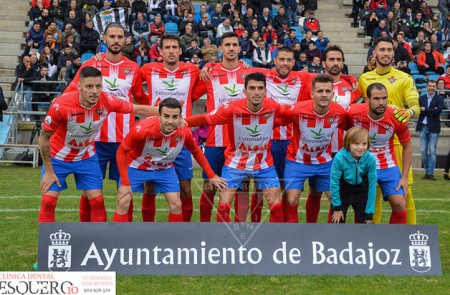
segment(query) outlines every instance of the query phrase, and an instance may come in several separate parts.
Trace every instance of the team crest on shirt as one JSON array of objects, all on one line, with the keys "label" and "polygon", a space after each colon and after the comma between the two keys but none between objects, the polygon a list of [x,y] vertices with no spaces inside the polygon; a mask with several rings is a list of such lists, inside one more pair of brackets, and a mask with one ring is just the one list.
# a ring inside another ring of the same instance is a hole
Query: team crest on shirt
[{"label": "team crest on shirt", "polygon": [[174,136],[174,141],[178,143],[181,139],[181,136],[176,136],[175,138]]},{"label": "team crest on shirt", "polygon": [[335,122],[336,118],[337,117],[333,116],[328,118],[327,119],[330,124],[333,124]]},{"label": "team crest on shirt", "polygon": [[266,120],[270,118],[272,114],[272,112],[268,113],[263,114],[263,116]]},{"label": "team crest on shirt", "polygon": [[394,127],[388,124],[380,126],[384,129],[389,132],[394,133]]},{"label": "team crest on shirt", "polygon": [[122,70],[125,75],[126,76],[127,76],[133,73],[133,70],[129,68],[122,68]]},{"label": "team crest on shirt", "polygon": [[99,116],[103,116],[102,115],[104,111],[105,110],[100,108],[96,110],[96,112]]},{"label": "team crest on shirt", "polygon": [[392,84],[393,83],[397,80],[394,76],[390,76],[392,77],[388,78],[388,81]]},{"label": "team crest on shirt", "polygon": [[346,92],[350,89],[347,87],[341,87],[341,90],[344,92]]},{"label": "team crest on shirt", "polygon": [[51,116],[46,116],[45,120],[44,120],[47,125],[50,125],[52,122]]}]

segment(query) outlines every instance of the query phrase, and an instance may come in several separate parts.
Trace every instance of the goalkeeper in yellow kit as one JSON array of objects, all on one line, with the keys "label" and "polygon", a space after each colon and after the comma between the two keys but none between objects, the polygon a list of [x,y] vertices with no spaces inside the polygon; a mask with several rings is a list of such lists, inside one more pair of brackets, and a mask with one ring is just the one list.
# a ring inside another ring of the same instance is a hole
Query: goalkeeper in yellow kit
[{"label": "goalkeeper in yellow kit", "polygon": [[[388,104],[398,108],[394,111],[396,119],[402,122],[406,122],[411,118],[418,117],[420,112],[419,97],[416,87],[411,76],[403,72],[392,67],[394,55],[394,51],[393,42],[389,39],[385,37],[381,37],[375,40],[373,55],[376,57],[376,69],[360,76],[359,81],[359,89],[363,97],[367,97],[366,91],[368,86],[373,83],[381,83],[387,88],[388,94]],[[416,224],[416,212],[411,190],[411,186],[413,182],[412,170],[410,170],[408,176],[408,192],[406,201],[407,219],[407,224]],[[382,203],[381,192],[378,188],[375,208],[374,223],[381,223]],[[397,163],[401,168],[402,162],[402,146],[396,137],[395,139],[394,145]]]}]

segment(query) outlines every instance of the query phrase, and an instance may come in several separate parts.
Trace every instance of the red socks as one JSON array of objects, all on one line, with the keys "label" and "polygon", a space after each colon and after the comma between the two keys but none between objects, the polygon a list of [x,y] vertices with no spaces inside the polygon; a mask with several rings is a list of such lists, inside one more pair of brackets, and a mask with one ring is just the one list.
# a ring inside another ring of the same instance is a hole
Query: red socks
[{"label": "red socks", "polygon": [[40,211],[38,217],[38,222],[55,222],[55,209],[57,204],[58,198],[51,196],[47,195],[43,195],[42,198]]},{"label": "red socks", "polygon": [[314,197],[310,195],[309,193],[306,202],[306,222],[309,223],[317,223],[318,216],[320,209],[320,204],[321,198],[319,197]]},{"label": "red socks", "polygon": [[391,216],[390,219],[389,224],[406,224],[406,210],[400,211],[396,211],[392,210]]},{"label": "red socks", "polygon": [[156,208],[155,210],[155,201],[156,195],[154,194],[146,194],[144,193],[142,197],[142,216],[143,222],[154,222]]},{"label": "red socks", "polygon": [[217,217],[216,221],[219,222],[230,222],[230,217],[229,213],[231,208],[231,204],[225,203],[219,203],[217,213]]},{"label": "red socks", "polygon": [[193,209],[192,194],[191,194],[186,198],[181,198],[182,206],[182,213],[183,217],[182,221],[186,222],[190,222],[192,217]]},{"label": "red socks", "polygon": [[82,194],[80,199],[79,210],[79,217],[81,222],[90,222],[91,220],[91,211],[89,201],[84,194]]},{"label": "red socks", "polygon": [[184,217],[183,213],[176,214],[171,212],[169,212],[168,219],[169,222],[183,222]]},{"label": "red socks", "polygon": [[129,222],[129,216],[128,214],[120,215],[116,212],[114,212],[113,221],[114,222]]},{"label": "red socks", "polygon": [[214,202],[215,193],[208,193],[203,190],[201,195],[200,202],[200,221],[203,222],[210,222],[211,218],[212,208],[213,208]]},{"label": "red socks", "polygon": [[284,220],[282,206],[281,202],[275,204],[269,205],[270,213],[270,217],[269,222],[284,222]]},{"label": "red socks", "polygon": [[333,210],[331,206],[330,207],[328,214],[327,223],[332,223],[332,220]]},{"label": "red socks", "polygon": [[299,219],[298,218],[298,203],[297,205],[293,205],[287,204],[287,215],[285,219],[285,222],[292,223],[298,223]]},{"label": "red socks", "polygon": [[248,196],[248,192],[237,192],[234,201],[235,209],[235,213],[234,222],[246,222],[247,218],[249,205],[248,202],[249,198]]},{"label": "red socks", "polygon": [[287,222],[288,212],[288,206],[287,197],[283,196],[282,197],[282,201],[281,199],[283,214],[284,218],[284,222]]},{"label": "red socks", "polygon": [[254,192],[252,193],[251,204],[251,221],[254,222],[261,222],[261,218],[263,206],[263,198],[262,193],[260,194],[256,193],[258,192]]},{"label": "red socks", "polygon": [[102,195],[101,195],[89,200],[89,202],[91,209],[91,222],[106,222],[107,220],[106,211],[104,205],[104,200]]},{"label": "red socks", "polygon": [[127,215],[128,217],[128,222],[132,222],[133,220],[133,200],[131,200],[128,211]]}]

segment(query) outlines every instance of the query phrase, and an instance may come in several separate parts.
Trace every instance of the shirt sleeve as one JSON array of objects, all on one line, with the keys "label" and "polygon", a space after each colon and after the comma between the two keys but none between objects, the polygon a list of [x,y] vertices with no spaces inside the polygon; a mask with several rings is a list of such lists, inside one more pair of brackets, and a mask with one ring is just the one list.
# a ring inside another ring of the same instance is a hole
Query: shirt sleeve
[{"label": "shirt sleeve", "polygon": [[373,214],[375,205],[376,195],[377,179],[376,162],[375,158],[370,154],[369,161],[369,163],[367,167],[368,171],[368,179],[369,183],[368,192],[368,197],[366,205],[365,213],[368,214]]},{"label": "shirt sleeve", "polygon": [[117,97],[104,93],[102,93],[102,95],[106,95],[106,99],[108,108],[108,110],[112,112],[123,113],[132,113],[134,108],[132,103],[129,102],[124,100],[118,99]]},{"label": "shirt sleeve", "polygon": [[339,193],[340,187],[340,181],[342,174],[342,168],[340,162],[340,157],[336,156],[332,164],[332,167],[330,175],[330,188],[331,202],[334,209],[338,211],[342,210],[341,208],[340,191]]},{"label": "shirt sleeve", "polygon": [[405,83],[403,87],[403,97],[404,97],[407,104],[408,108],[413,110],[414,111],[414,115],[416,118],[419,116],[420,112],[419,95],[416,87],[411,76],[408,76],[408,78]]},{"label": "shirt sleeve", "polygon": [[62,111],[60,107],[57,102],[52,104],[46,116],[42,125],[42,127],[45,131],[53,133],[57,130],[61,123],[63,117],[61,113]]},{"label": "shirt sleeve", "polygon": [[205,116],[205,118],[208,123],[208,125],[221,125],[227,123],[228,116],[231,111],[231,107],[230,104],[225,104],[218,109],[211,112]]},{"label": "shirt sleeve", "polygon": [[135,70],[136,71],[134,75],[131,88],[131,92],[135,101],[140,104],[145,105],[149,105],[150,103],[148,95],[144,92],[142,85],[142,77],[141,72],[139,67],[136,67]]},{"label": "shirt sleeve", "polygon": [[411,137],[409,129],[407,125],[407,123],[400,123],[400,121],[397,127],[396,133],[401,144],[409,141],[411,140]]}]

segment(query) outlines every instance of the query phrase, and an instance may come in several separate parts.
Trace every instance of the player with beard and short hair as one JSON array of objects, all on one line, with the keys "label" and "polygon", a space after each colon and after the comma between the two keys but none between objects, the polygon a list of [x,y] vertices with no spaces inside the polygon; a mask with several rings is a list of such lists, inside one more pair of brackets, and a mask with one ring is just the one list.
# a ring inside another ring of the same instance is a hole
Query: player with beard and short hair
[{"label": "player with beard and short hair", "polygon": [[[393,67],[392,63],[394,56],[394,49],[393,42],[388,38],[381,37],[375,40],[373,55],[376,59],[376,69],[360,76],[359,81],[359,89],[363,96],[367,98],[366,90],[370,84],[376,83],[380,83],[384,85],[388,92],[388,105],[396,107],[394,114],[397,120],[401,122],[407,122],[410,118],[419,117],[420,111],[419,96],[415,85],[411,76]],[[416,224],[416,212],[414,202],[412,195],[411,186],[413,182],[412,170],[410,170],[408,176],[408,190],[406,202],[407,224]],[[382,211],[381,193],[378,189],[377,194],[377,199],[375,207],[374,223],[380,223]],[[402,146],[396,138],[394,141],[395,152],[399,167],[402,166]]]},{"label": "player with beard and short hair", "polygon": [[103,126],[103,123],[111,113],[132,113],[147,116],[157,115],[157,109],[149,106],[135,105],[127,101],[113,96],[102,91],[102,76],[101,71],[93,67],[84,67],[79,73],[79,81],[77,85],[78,90],[63,94],[54,100],[42,125],[43,129],[39,139],[39,146],[44,165],[42,171],[40,187],[42,195],[41,206],[38,219],[39,222],[55,222],[55,210],[60,191],[67,188],[66,179],[69,174],[74,174],[77,188],[82,191],[89,205],[89,222],[106,222],[107,218],[102,191],[102,172],[98,163],[94,140]]},{"label": "player with beard and short hair", "polygon": [[[75,77],[69,85],[65,92],[66,93],[77,90],[77,84],[80,80],[80,73],[82,69],[88,66],[94,67],[100,70],[102,74],[103,91],[124,101],[133,102],[133,98],[139,104],[148,104],[148,97],[143,90],[140,69],[136,63],[123,56],[121,51],[125,43],[125,29],[119,24],[111,23],[105,29],[103,39],[107,48],[106,52],[87,61],[83,64]],[[119,173],[116,162],[116,156],[117,150],[124,137],[128,134],[135,122],[135,117],[131,114],[110,113],[95,140],[95,145],[98,156],[99,162],[104,178],[106,174],[106,168],[109,161],[109,179],[119,182]],[[90,221],[90,210],[89,203],[86,197],[82,194],[80,202],[80,222]],[[132,222],[133,206],[130,206],[129,219]]]},{"label": "player with beard and short hair", "polygon": [[[394,224],[406,224],[406,218],[405,201],[408,189],[408,173],[411,167],[412,159],[412,146],[410,133],[406,122],[400,122],[396,117],[394,107],[388,106],[388,92],[385,86],[380,83],[371,83],[366,90],[367,96],[367,103],[350,105],[347,111],[348,127],[358,126],[364,128],[369,131],[370,145],[370,151],[376,160],[377,172],[377,179],[385,201],[389,201],[392,211],[389,223]],[[402,146],[402,157],[401,172],[397,161],[394,146],[394,137],[399,141]]]},{"label": "player with beard and short hair", "polygon": [[[334,82],[333,86],[334,96],[333,101],[339,104],[345,109],[351,104],[363,102],[361,94],[358,90],[352,91],[352,86],[348,81],[348,79],[343,77],[342,72],[345,60],[344,53],[340,47],[336,45],[332,45],[324,51],[324,60],[322,61],[322,65],[325,69],[325,73],[333,77]],[[310,190],[306,202],[306,222],[311,223],[316,223],[320,209],[321,193],[316,192],[314,182],[310,179]],[[331,150],[333,155],[339,151],[343,146],[344,130],[340,128],[333,133],[331,140]],[[305,92],[311,92],[311,84],[306,86]],[[328,222],[331,222],[331,218],[332,210],[330,209],[328,217]]]}]

